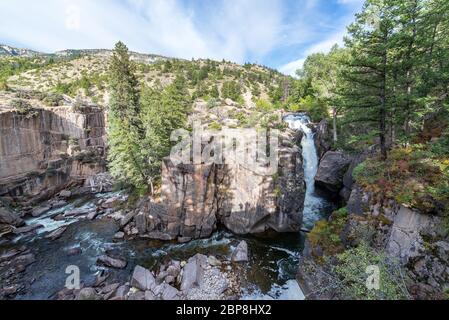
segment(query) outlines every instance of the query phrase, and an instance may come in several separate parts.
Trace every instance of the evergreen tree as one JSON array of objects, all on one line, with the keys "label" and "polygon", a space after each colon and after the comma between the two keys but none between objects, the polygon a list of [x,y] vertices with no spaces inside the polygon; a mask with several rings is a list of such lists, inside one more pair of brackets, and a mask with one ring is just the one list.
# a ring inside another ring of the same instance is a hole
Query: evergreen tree
[{"label": "evergreen tree", "polygon": [[346,38],[346,43],[351,52],[349,67],[345,72],[345,78],[348,82],[344,91],[347,107],[352,115],[352,121],[364,122],[369,125],[376,124],[368,133],[378,135],[382,159],[387,159],[387,119],[390,103],[389,98],[391,94],[389,83],[389,75],[393,65],[391,60],[392,38],[394,29],[396,25],[392,10],[396,0],[367,0],[361,13],[356,15],[356,20],[348,29],[350,37]]},{"label": "evergreen tree", "polygon": [[146,173],[152,194],[154,191],[154,183],[160,179],[161,167],[162,159],[170,154],[171,143],[170,138],[172,132],[177,129],[184,128],[187,126],[187,114],[190,110],[189,109],[190,100],[182,79],[178,78],[174,83],[167,87],[162,91],[149,88],[144,88],[141,100],[142,112],[142,116],[145,132],[145,136],[142,142],[143,147],[142,152],[146,160]]},{"label": "evergreen tree", "polygon": [[134,73],[136,68],[130,59],[128,49],[122,42],[118,42],[115,47],[109,69],[110,104],[110,108],[108,116],[109,128],[109,140],[108,163],[111,174],[117,179],[131,184],[137,187],[144,187],[147,180],[147,176],[145,170],[145,160],[142,155],[140,142],[142,141],[143,135],[142,124],[139,118],[139,101],[140,97],[139,92],[138,81]]}]

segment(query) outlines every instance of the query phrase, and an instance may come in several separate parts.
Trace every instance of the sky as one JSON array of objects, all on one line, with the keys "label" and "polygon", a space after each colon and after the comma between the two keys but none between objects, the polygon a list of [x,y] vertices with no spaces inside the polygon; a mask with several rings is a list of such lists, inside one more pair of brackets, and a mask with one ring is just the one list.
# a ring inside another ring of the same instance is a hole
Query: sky
[{"label": "sky", "polygon": [[360,11],[364,0],[38,0],[0,0],[0,44],[4,44],[46,52],[52,52],[67,49],[110,48],[119,40],[123,41],[131,50],[144,53],[150,53],[185,59],[198,58],[224,59],[239,63],[251,62],[265,65],[291,75],[301,66],[308,55],[317,52],[326,52],[336,43],[341,45],[346,31],[346,26],[354,20],[354,14]]}]

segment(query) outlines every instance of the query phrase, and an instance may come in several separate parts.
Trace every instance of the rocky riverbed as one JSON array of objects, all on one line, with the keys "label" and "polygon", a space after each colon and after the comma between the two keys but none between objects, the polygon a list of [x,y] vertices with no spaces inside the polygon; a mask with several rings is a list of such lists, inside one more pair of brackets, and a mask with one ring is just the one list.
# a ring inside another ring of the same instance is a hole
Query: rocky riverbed
[{"label": "rocky riverbed", "polygon": [[[159,241],[134,237],[132,230],[126,228],[127,211],[124,205],[128,197],[122,193],[91,193],[80,195],[66,189],[56,197],[27,210],[22,215],[22,222],[3,237],[0,246],[0,299],[128,299],[132,300],[177,299],[302,299],[302,294],[295,280],[295,275],[303,241],[301,233],[285,234],[265,234],[261,236],[238,237],[224,230],[218,230],[209,238],[195,240],[185,243]],[[80,271],[80,289],[66,289],[65,284],[74,265]]]}]

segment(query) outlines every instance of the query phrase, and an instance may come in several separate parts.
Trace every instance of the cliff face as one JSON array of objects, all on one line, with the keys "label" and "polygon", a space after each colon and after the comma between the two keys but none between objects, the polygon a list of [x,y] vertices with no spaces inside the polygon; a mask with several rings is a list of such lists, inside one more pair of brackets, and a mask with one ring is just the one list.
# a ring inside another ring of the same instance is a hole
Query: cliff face
[{"label": "cliff face", "polygon": [[[392,200],[382,203],[377,202],[375,194],[366,191],[354,184],[347,208],[347,217],[343,218],[342,226],[333,229],[341,242],[339,247],[331,248],[328,242],[306,240],[306,248],[300,262],[298,277],[299,284],[309,299],[350,299],[355,297],[346,296],[345,286],[338,283],[338,278],[333,274],[338,260],[327,260],[322,257],[328,257],[331,250],[333,256],[358,245],[362,242],[367,243],[376,252],[383,254],[393,262],[393,267],[401,271],[399,281],[403,284],[407,294],[404,298],[423,299],[444,299],[446,289],[449,284],[449,275],[447,267],[449,263],[449,243],[441,228],[444,224],[444,217],[424,213],[404,206]],[[328,225],[335,226],[338,218],[332,216]],[[315,232],[314,237],[320,236]]]},{"label": "cliff face", "polygon": [[[174,165],[168,158],[164,160],[162,174],[162,206],[150,206],[137,215],[136,223],[139,230],[153,238],[166,239],[172,239],[181,238],[185,240],[207,237],[221,224],[234,233],[241,234],[260,233],[271,229],[280,232],[287,232],[298,231],[301,226],[305,190],[301,151],[297,145],[282,145],[279,151],[278,172],[272,176],[262,175],[248,168],[232,162],[225,164]],[[299,141],[293,132],[289,134],[288,141]]]},{"label": "cliff face", "polygon": [[80,181],[93,174],[100,172],[105,169],[103,158],[104,154],[106,135],[104,114],[101,109],[90,107],[85,107],[75,112],[72,107],[55,107],[57,108],[34,109],[32,114],[22,115],[13,110],[0,113],[0,197],[6,197],[21,203],[32,204],[53,194],[72,182]]}]

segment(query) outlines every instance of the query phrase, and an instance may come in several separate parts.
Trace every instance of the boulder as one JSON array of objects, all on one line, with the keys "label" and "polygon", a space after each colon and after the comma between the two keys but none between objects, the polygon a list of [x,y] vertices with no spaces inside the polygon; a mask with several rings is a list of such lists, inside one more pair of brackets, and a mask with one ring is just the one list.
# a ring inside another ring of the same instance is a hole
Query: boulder
[{"label": "boulder", "polygon": [[67,230],[67,227],[62,227],[57,229],[45,236],[46,239],[51,239],[49,240],[53,241],[61,237],[63,233]]},{"label": "boulder", "polygon": [[112,283],[114,284],[105,285],[100,291],[100,293],[105,294],[114,294],[116,291],[120,286],[120,284],[118,283]]},{"label": "boulder", "polygon": [[99,212],[96,210],[89,212],[87,216],[88,221],[89,220],[93,220],[98,216]]},{"label": "boulder", "polygon": [[195,287],[200,285],[204,270],[208,265],[208,258],[200,253],[189,259],[187,263],[183,269],[181,283],[181,291],[186,292]]},{"label": "boulder", "polygon": [[[147,234],[154,238],[166,240],[178,239],[182,242],[210,236],[220,222],[225,225],[227,229],[237,234],[254,234],[272,230],[279,232],[295,232],[300,230],[305,192],[303,165],[300,149],[297,145],[287,146],[281,144],[278,154],[279,156],[277,170],[269,173],[250,166],[241,165],[233,159],[226,159],[226,164],[174,164],[170,158],[164,158],[162,166],[162,193],[160,205],[149,205],[139,211],[145,213],[145,217],[139,217],[139,221],[136,225],[142,233],[147,225]],[[295,141],[295,132],[288,132],[289,141]]]},{"label": "boulder", "polygon": [[144,301],[145,299],[145,292],[139,291],[135,291],[137,292],[131,292],[128,297],[128,300],[133,301]]},{"label": "boulder", "polygon": [[50,206],[42,206],[44,207],[39,207],[32,210],[31,215],[34,217],[38,217],[42,215],[52,209],[51,208]]},{"label": "boulder", "polygon": [[114,235],[114,239],[117,240],[123,240],[125,236],[124,232],[120,232],[122,231],[118,232]]},{"label": "boulder", "polygon": [[389,238],[386,245],[386,252],[390,255],[400,259],[404,264],[408,262],[410,258],[414,258],[421,252],[424,250],[425,242],[420,233],[423,230],[433,225],[433,217],[405,207],[404,206],[400,206],[396,214],[395,214]]},{"label": "boulder", "polygon": [[59,200],[55,201],[52,201],[51,204],[51,208],[54,209],[60,208],[66,206],[68,204],[67,201],[63,200]]},{"label": "boulder", "polygon": [[85,208],[76,208],[78,209],[69,210],[64,213],[64,217],[75,217],[83,215],[85,215],[89,214],[90,210],[91,209]]},{"label": "boulder", "polygon": [[80,290],[76,298],[76,300],[101,300],[101,296],[98,294],[94,288],[91,288],[87,287],[89,288],[84,288]]},{"label": "boulder", "polygon": [[346,172],[347,171],[352,159],[347,155],[342,152],[336,151],[328,151],[323,157],[320,162],[317,173],[315,178],[316,184],[321,186],[334,193],[338,193],[343,186],[343,179]]},{"label": "boulder", "polygon": [[104,256],[100,256],[97,260],[97,264],[98,263],[105,266],[118,269],[123,269],[127,266],[127,262],[121,259],[115,258],[113,258],[107,255],[102,255]]},{"label": "boulder", "polygon": [[13,233],[16,234],[20,234],[32,232],[40,228],[43,228],[43,225],[39,224],[34,224],[36,225],[30,225],[22,227],[17,228],[13,230]]},{"label": "boulder", "polygon": [[156,297],[152,291],[145,291],[145,299],[146,301],[150,301],[157,300]]},{"label": "boulder", "polygon": [[369,200],[366,194],[364,194],[360,187],[356,185],[354,185],[349,198],[347,202],[347,206],[346,206],[349,214],[361,215],[365,213],[369,208],[369,204],[368,200]]},{"label": "boulder", "polygon": [[145,213],[141,212],[139,212],[135,217],[135,221],[136,227],[140,235],[144,235],[147,231],[147,222]]},{"label": "boulder", "polygon": [[25,223],[24,222],[15,212],[7,208],[0,205],[0,224],[2,223],[10,225],[17,227],[21,226]]},{"label": "boulder", "polygon": [[248,260],[248,246],[246,242],[247,241],[241,241],[233,252],[232,254],[231,261],[234,262],[247,262]]},{"label": "boulder", "polygon": [[108,199],[101,204],[101,207],[104,209],[111,209],[115,207],[120,203],[120,199],[117,197],[113,197]]},{"label": "boulder", "polygon": [[59,193],[59,197],[64,198],[70,198],[72,196],[72,192],[69,190],[63,190]]},{"label": "boulder", "polygon": [[115,297],[122,299],[125,299],[130,289],[130,287],[129,286],[125,284],[118,287],[115,293]]},{"label": "boulder", "polygon": [[162,290],[161,296],[162,300],[168,300],[166,301],[173,300],[179,300],[181,297],[181,292],[177,290],[177,289],[166,283],[162,284]]},{"label": "boulder", "polygon": [[133,273],[131,280],[131,286],[141,290],[143,291],[152,290],[156,285],[156,280],[152,273],[148,270],[140,266],[136,266]]},{"label": "boulder", "polygon": [[131,211],[126,214],[126,215],[121,218],[120,223],[120,227],[123,228],[129,224],[127,223],[130,223],[136,214],[136,212],[135,211]]}]

